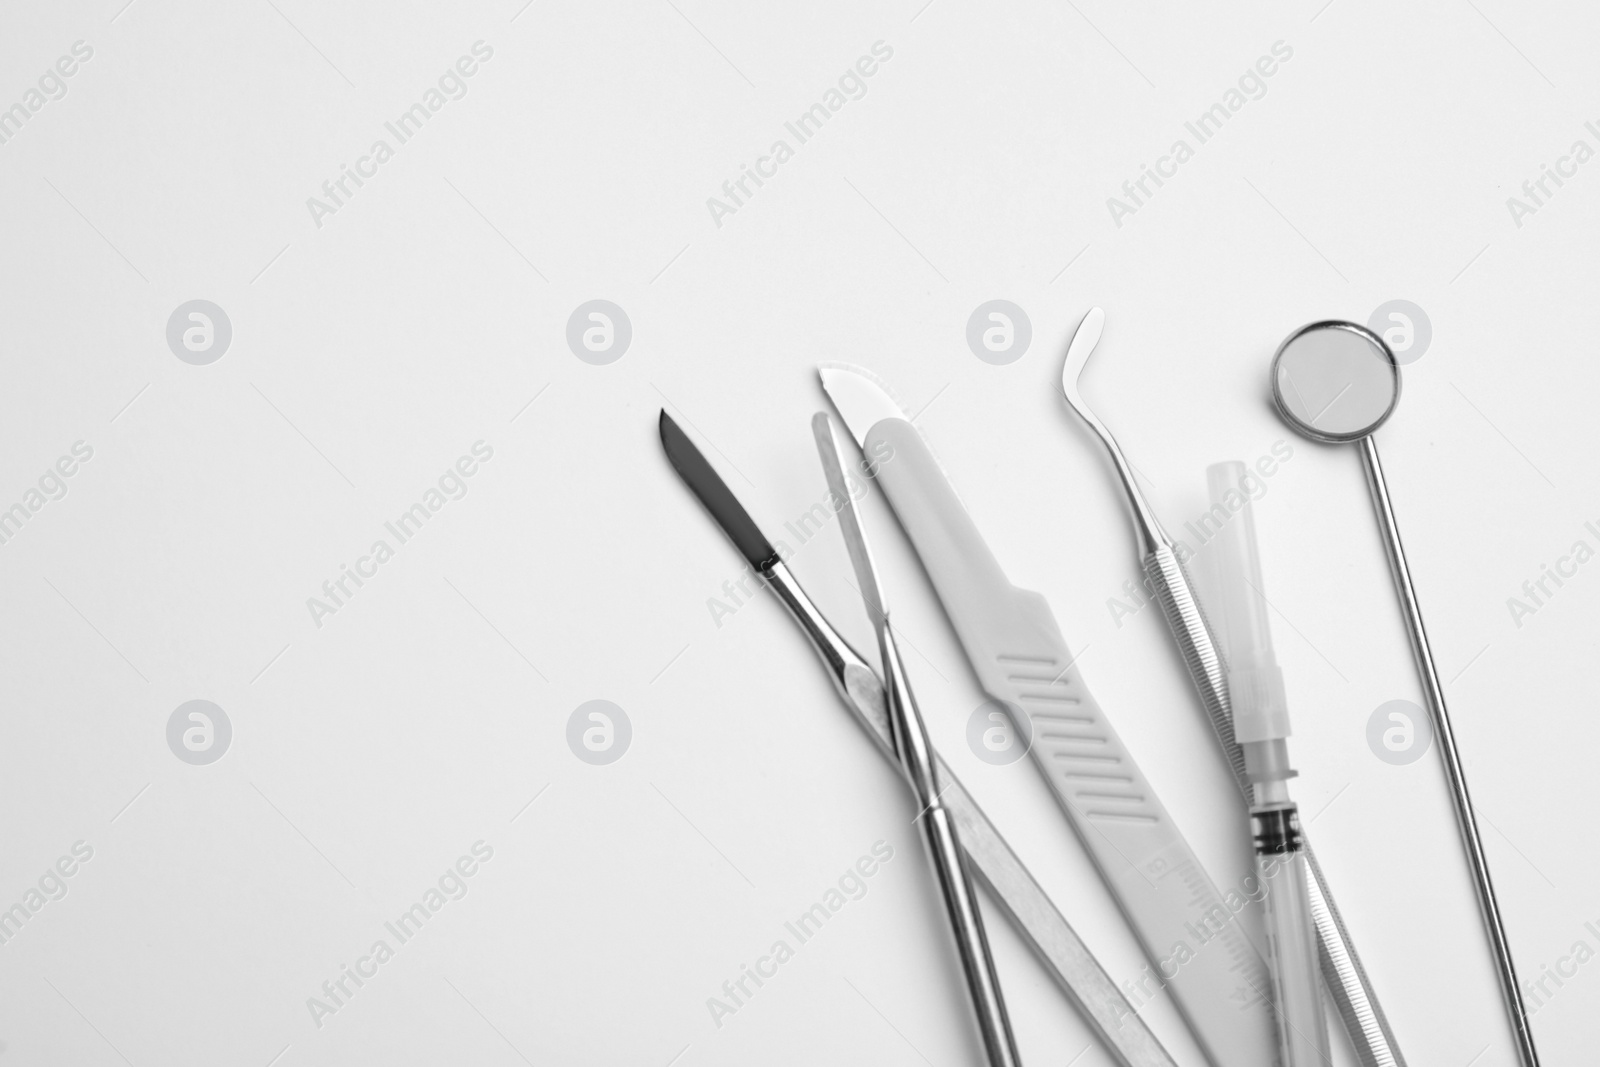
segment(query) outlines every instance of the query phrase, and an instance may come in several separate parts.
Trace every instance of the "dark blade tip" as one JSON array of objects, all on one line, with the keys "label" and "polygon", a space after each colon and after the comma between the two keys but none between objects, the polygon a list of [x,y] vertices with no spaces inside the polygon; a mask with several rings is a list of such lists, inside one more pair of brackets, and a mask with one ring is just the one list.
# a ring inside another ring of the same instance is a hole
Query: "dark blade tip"
[{"label": "dark blade tip", "polygon": [[658,432],[665,453],[674,467],[681,474],[685,474],[680,462],[680,456],[688,452],[697,451],[677,422],[662,408],[659,413]]},{"label": "dark blade tip", "polygon": [[720,476],[673,418],[663,408],[660,412],[658,426],[663,448],[674,469],[753,568],[762,572],[781,560],[778,553],[762,533]]}]

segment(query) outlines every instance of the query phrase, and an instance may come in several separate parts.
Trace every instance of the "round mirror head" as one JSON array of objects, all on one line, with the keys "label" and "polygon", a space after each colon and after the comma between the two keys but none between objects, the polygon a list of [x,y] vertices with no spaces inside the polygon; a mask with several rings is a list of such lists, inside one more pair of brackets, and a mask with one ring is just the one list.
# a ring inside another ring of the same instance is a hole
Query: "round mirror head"
[{"label": "round mirror head", "polygon": [[1366,328],[1349,322],[1324,321],[1304,326],[1285,340],[1275,355],[1271,371],[1272,393],[1277,410],[1299,432],[1315,440],[1332,443],[1353,442],[1373,433],[1391,414],[1401,393],[1398,362],[1381,339]]}]

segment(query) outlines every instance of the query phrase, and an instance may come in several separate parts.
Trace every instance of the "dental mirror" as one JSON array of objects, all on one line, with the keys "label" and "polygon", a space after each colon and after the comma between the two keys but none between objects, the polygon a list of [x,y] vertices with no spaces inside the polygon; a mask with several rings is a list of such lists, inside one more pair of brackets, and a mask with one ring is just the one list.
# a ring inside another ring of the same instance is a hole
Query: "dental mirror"
[{"label": "dental mirror", "polygon": [[1370,491],[1434,727],[1451,792],[1460,835],[1474,879],[1481,916],[1494,954],[1502,995],[1522,1067],[1537,1067],[1538,1060],[1446,705],[1373,435],[1392,413],[1400,395],[1400,373],[1394,355],[1377,335],[1362,326],[1342,321],[1320,321],[1300,328],[1281,344],[1271,366],[1271,388],[1276,409],[1297,432],[1316,441],[1333,444],[1358,442]]},{"label": "dental mirror", "polygon": [[1311,324],[1295,332],[1280,346],[1272,366],[1272,392],[1278,411],[1302,434],[1328,444],[1355,441],[1374,432],[1391,415],[1400,395],[1399,365],[1382,340],[1366,328],[1345,322],[1324,321]]}]

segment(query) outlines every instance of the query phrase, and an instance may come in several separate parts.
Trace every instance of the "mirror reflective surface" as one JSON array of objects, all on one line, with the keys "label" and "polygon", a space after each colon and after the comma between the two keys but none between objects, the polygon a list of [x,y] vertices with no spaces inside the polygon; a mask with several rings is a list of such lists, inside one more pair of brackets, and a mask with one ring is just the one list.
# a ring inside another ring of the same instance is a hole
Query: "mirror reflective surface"
[{"label": "mirror reflective surface", "polygon": [[1315,439],[1330,442],[1354,441],[1375,431],[1393,410],[1401,390],[1398,365],[1382,341],[1363,327],[1343,322],[1318,322],[1305,327],[1290,336],[1278,349],[1271,372],[1274,400],[1280,412],[1297,430]]}]

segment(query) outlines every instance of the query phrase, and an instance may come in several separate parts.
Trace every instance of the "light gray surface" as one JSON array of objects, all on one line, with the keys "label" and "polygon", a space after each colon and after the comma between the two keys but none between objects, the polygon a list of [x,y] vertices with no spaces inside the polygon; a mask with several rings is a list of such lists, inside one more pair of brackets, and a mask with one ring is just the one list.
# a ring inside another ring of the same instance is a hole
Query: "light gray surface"
[{"label": "light gray surface", "polygon": [[[739,562],[660,458],[654,412],[664,403],[702,435],[824,608],[865,644],[841,545],[784,531],[824,496],[804,424],[821,403],[811,368],[827,357],[869,364],[897,385],[1016,583],[1044,592],[1107,707],[1138,709],[1119,730],[1206,860],[1236,849],[1227,772],[1191,759],[1212,744],[1155,611],[1107,607],[1139,573],[1104,462],[1053,390],[1065,337],[1090,305],[1111,312],[1087,385],[1176,535],[1205,508],[1204,465],[1289,448],[1256,504],[1307,823],[1403,1046],[1413,1062],[1503,1067],[1513,1062],[1436,756],[1391,764],[1368,747],[1368,719],[1389,700],[1421,700],[1355,455],[1300,442],[1270,413],[1266,362],[1293,327],[1406,299],[1427,310],[1432,333],[1382,443],[1520,969],[1545,983],[1532,1023],[1548,1063],[1583,1062],[1600,995],[1595,887],[1600,858],[1571,842],[1595,821],[1593,684],[1600,487],[1592,444],[1594,159],[1515,217],[1506,200],[1595,133],[1594,15],[1586,8],[1451,4],[1406,9],[1355,0],[1217,11],[1089,5],[726,5],[339,7],[118,0],[102,5],[11,5],[0,18],[0,104],[11,105],[79,39],[95,54],[0,152],[4,212],[0,502],[15,503],[79,440],[94,453],[0,550],[7,743],[0,755],[0,901],[15,903],[80,839],[94,854],[0,952],[0,1062],[98,1064],[437,1062],[747,1063],[954,1062],[962,991],[936,954],[937,902],[918,869],[904,788],[845,716],[778,605],[738,594]],[[932,739],[1119,981],[1137,979],[1140,954],[1085,859],[1059,847],[1059,820],[1029,769],[989,766],[963,748],[978,694],[912,560],[890,539],[879,546]],[[1087,1029],[1003,923],[990,930],[1025,1061],[1067,1063],[1089,1043]],[[305,204],[481,39],[493,57],[319,229]],[[481,439],[494,456],[319,629],[306,606]],[[706,204],[881,39],[894,55],[719,228]],[[896,852],[719,1030],[705,1006],[882,839]],[[1105,205],[1281,39],[1294,54],[1119,227]],[[476,873],[320,1030],[305,1004],[464,856]],[[167,720],[191,699],[224,708],[233,736],[222,759],[196,767],[168,748]],[[222,359],[197,367],[168,348],[168,318],[196,298],[225,309],[233,334]],[[632,747],[598,767],[568,748],[568,717],[592,699],[624,709]],[[572,354],[568,319],[593,299],[626,309],[632,343],[608,365]],[[972,352],[968,319],[999,298],[1030,316],[1031,347],[1003,366]],[[1168,1003],[1146,1013],[1181,1063],[1196,1062]]]}]

